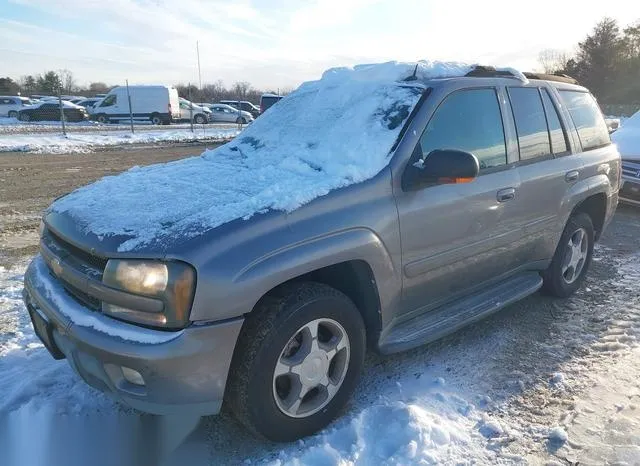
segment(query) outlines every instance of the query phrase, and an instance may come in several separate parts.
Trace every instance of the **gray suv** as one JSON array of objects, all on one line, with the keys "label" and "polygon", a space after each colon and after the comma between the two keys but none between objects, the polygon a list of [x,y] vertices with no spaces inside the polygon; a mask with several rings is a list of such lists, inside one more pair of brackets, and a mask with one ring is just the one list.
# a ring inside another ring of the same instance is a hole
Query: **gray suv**
[{"label": "gray suv", "polygon": [[[346,71],[336,70],[317,100],[315,83],[303,85],[229,144],[201,157],[134,170],[80,189],[56,201],[43,216],[40,252],[26,272],[24,297],[36,332],[55,359],[65,358],[88,384],[139,410],[161,414],[190,411],[204,415],[218,413],[224,401],[251,431],[276,441],[290,441],[310,434],[327,425],[344,407],[357,384],[367,348],[387,355],[431,342],[539,290],[558,297],[569,297],[584,282],[595,243],[615,213],[620,185],[620,159],[595,99],[568,77],[526,74],[529,80],[481,66],[460,76],[427,78],[414,75],[376,87],[366,78],[349,81],[348,92],[365,91],[355,100],[344,92],[335,100],[346,103],[344,111],[328,105]],[[326,127],[332,136],[363,123],[368,130],[351,131],[353,138],[342,142],[343,152],[327,157],[302,157],[337,138],[312,140],[288,152],[287,137],[305,137],[297,125],[290,135],[280,121],[315,129],[319,111],[292,118],[287,113],[299,103],[306,110],[308,97],[336,122]],[[270,136],[281,145],[289,175],[309,181],[299,189],[283,194],[299,204],[258,203],[275,189],[263,178],[277,167],[278,151],[268,152]],[[320,184],[344,160],[368,160],[371,150],[350,150],[373,139],[380,144],[383,163],[368,176],[353,168],[334,185]],[[247,173],[253,183],[234,188],[235,173]],[[307,200],[304,187],[316,184],[325,190]],[[352,109],[361,104],[370,111],[360,120]],[[207,183],[202,169],[216,173],[215,183]],[[232,212],[222,222],[210,223],[221,211]],[[199,183],[200,197],[182,193]],[[257,213],[246,216],[245,205]]]}]

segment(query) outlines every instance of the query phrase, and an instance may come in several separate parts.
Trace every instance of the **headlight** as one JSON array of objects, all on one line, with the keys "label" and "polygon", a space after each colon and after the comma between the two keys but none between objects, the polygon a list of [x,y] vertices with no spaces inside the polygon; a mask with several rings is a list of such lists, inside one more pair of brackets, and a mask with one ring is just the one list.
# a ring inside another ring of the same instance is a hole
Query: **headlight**
[{"label": "headlight", "polygon": [[103,274],[103,283],[110,287],[134,294],[158,299],[162,301],[164,306],[162,312],[147,312],[103,302],[102,307],[103,312],[121,319],[148,325],[170,328],[183,328],[188,322],[195,286],[195,270],[186,263],[178,262],[167,262],[143,260],[113,260],[108,261]]}]

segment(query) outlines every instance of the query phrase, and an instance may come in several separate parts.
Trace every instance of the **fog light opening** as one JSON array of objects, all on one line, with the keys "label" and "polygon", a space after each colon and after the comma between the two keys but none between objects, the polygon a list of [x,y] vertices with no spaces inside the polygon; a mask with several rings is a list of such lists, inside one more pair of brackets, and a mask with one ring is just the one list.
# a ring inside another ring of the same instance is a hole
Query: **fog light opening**
[{"label": "fog light opening", "polygon": [[126,367],[122,366],[121,369],[124,377],[129,383],[140,386],[145,386],[144,380],[141,374],[137,371],[133,369]]}]

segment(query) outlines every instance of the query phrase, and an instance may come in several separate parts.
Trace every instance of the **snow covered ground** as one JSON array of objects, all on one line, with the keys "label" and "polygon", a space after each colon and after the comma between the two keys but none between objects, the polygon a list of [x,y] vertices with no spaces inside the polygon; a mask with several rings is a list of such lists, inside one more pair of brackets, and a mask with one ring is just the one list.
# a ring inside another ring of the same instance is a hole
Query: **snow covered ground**
[{"label": "snow covered ground", "polygon": [[98,148],[111,146],[135,144],[145,144],[169,142],[212,141],[231,139],[241,132],[236,127],[228,128],[209,127],[200,125],[192,133],[189,128],[157,130],[138,127],[133,135],[127,130],[115,131],[95,131],[79,133],[70,133],[65,138],[62,134],[40,133],[18,134],[6,134],[0,133],[0,153],[5,152],[27,152],[48,154],[65,153],[86,153],[91,152]]},{"label": "snow covered ground", "polygon": [[[627,207],[618,213],[596,254],[586,287],[573,297],[563,301],[536,295],[435,344],[390,357],[368,356],[362,381],[347,412],[327,429],[317,435],[290,445],[269,444],[249,436],[228,414],[207,418],[197,425],[181,418],[171,430],[174,444],[186,437],[186,441],[162,464],[267,464],[271,465],[472,464],[638,464],[640,456],[640,298],[637,292],[640,276],[639,213]],[[148,417],[136,415],[83,383],[63,361],[53,361],[33,334],[20,297],[25,261],[0,270],[0,456],[0,465],[55,465],[96,464],[143,464],[140,456],[128,460],[123,455]],[[155,444],[145,443],[145,454],[154,451]],[[44,454],[55,450],[54,458]]]}]

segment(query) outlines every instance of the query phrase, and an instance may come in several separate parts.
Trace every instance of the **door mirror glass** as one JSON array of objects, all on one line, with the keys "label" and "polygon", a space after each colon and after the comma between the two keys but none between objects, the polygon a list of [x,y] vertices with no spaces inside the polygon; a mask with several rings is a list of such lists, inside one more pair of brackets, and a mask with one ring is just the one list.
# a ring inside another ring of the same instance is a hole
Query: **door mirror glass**
[{"label": "door mirror glass", "polygon": [[420,159],[411,166],[408,167],[403,178],[403,190],[414,190],[427,185],[466,183],[473,181],[478,175],[480,167],[478,159],[471,153],[459,150],[445,149],[437,149],[430,152],[424,159]]}]

